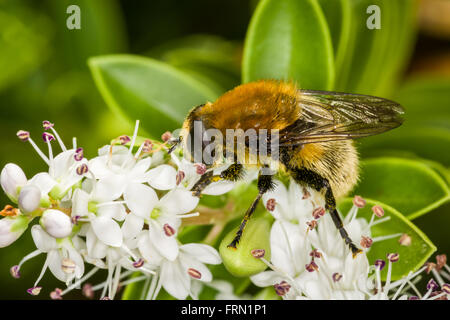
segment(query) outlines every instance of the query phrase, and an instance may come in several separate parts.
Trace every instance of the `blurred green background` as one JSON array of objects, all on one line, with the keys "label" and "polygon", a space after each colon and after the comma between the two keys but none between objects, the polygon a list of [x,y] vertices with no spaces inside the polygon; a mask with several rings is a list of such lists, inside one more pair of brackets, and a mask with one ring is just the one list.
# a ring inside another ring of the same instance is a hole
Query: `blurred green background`
[{"label": "blurred green background", "polygon": [[[205,84],[215,92],[222,92],[241,83],[241,65],[244,43],[249,23],[258,0],[161,0],[139,1],[90,0],[80,1],[52,0],[43,1],[0,0],[0,167],[11,161],[21,166],[29,177],[47,168],[28,144],[20,143],[15,134],[20,129],[28,130],[41,147],[42,120],[51,120],[67,145],[75,135],[88,157],[95,156],[97,148],[120,134],[129,133],[132,127],[128,121],[110,110],[97,89],[86,62],[89,57],[117,53],[129,53],[147,56],[167,63]],[[369,138],[358,143],[363,157],[370,157],[382,154],[419,158],[428,163],[448,184],[450,159],[450,27],[447,20],[450,15],[449,1],[431,0],[417,2],[400,0],[378,1],[349,1],[351,8],[340,1],[329,1],[337,7],[325,6],[323,12],[330,27],[330,34],[334,44],[342,42],[344,24],[351,20],[349,40],[343,45],[333,47],[336,57],[333,89],[357,93],[373,94],[397,100],[404,105],[407,113],[407,121],[404,126],[380,137]],[[43,256],[26,263],[22,269],[22,277],[19,281],[10,277],[9,268],[34,249],[30,235],[28,231],[17,242],[7,248],[0,249],[0,299],[22,299],[31,298],[25,291],[35,280],[44,260]],[[413,220],[415,224],[425,232],[438,248],[438,253],[450,253],[448,233],[450,222],[449,203]],[[369,2],[378,2],[390,17],[382,19],[382,29],[371,33],[356,22],[367,19],[365,8]],[[66,26],[66,9],[72,3],[81,7],[81,30],[69,30]],[[61,286],[48,271],[41,285],[47,288]],[[0,207],[9,203],[4,195],[0,193]],[[336,10],[342,10],[341,19],[336,18]],[[347,8],[357,14],[349,18]],[[67,298],[76,298],[80,295],[75,292]],[[150,132],[155,137],[164,132]]]}]

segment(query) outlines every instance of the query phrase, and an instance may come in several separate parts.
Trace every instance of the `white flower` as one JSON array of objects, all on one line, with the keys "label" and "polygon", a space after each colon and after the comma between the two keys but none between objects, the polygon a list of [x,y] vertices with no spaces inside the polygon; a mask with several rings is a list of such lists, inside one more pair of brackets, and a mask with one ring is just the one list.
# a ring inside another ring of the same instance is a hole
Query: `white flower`
[{"label": "white flower", "polygon": [[75,189],[72,199],[72,216],[75,220],[82,221],[86,221],[90,222],[90,226],[97,237],[106,245],[117,247],[122,246],[123,240],[121,229],[117,221],[121,221],[125,218],[126,214],[125,208],[121,202],[113,202],[110,195],[107,190],[104,180],[97,183],[90,194],[81,189]]},{"label": "white flower", "polygon": [[19,195],[19,189],[27,183],[27,179],[24,173],[20,167],[12,163],[7,163],[1,172],[0,179],[2,188],[7,196],[14,202],[16,203]]},{"label": "white flower", "polygon": [[59,210],[51,209],[47,209],[42,215],[40,220],[40,224],[49,235],[55,238],[65,238],[69,236],[72,232],[72,223],[70,217],[66,214]]},{"label": "white flower", "polygon": [[144,222],[148,224],[149,228],[148,232],[150,240],[154,243],[161,255],[170,260],[174,260],[178,254],[178,246],[176,238],[177,231],[181,223],[181,218],[192,216],[192,214],[185,215],[197,206],[199,198],[192,196],[191,192],[183,189],[175,189],[170,191],[159,200],[154,190],[146,185],[133,185],[128,186],[124,194],[124,198],[127,205],[131,211],[126,218],[122,228],[125,238],[135,237],[142,229]]},{"label": "white flower", "polygon": [[31,219],[23,215],[19,215],[12,217],[5,217],[0,220],[0,248],[8,246],[18,239],[25,231],[28,227],[30,220]]},{"label": "white flower", "polygon": [[144,231],[139,237],[138,243],[141,254],[150,264],[152,262],[160,265],[159,274],[159,285],[150,296],[156,297],[161,285],[169,294],[178,299],[183,299],[192,294],[192,281],[210,282],[213,278],[211,273],[205,264],[219,264],[221,261],[219,254],[215,249],[207,245],[201,244],[189,244],[181,245],[179,249],[179,253],[175,260],[169,260],[164,258],[155,247],[147,235]]}]

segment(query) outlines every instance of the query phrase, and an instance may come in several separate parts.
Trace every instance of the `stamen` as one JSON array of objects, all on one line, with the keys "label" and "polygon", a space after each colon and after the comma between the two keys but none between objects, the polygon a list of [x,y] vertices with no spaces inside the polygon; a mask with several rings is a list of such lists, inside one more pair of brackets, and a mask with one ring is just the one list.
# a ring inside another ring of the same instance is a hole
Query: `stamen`
[{"label": "stamen", "polygon": [[441,254],[436,256],[437,266],[438,271],[439,271],[446,265],[447,261],[447,256],[445,254]]},{"label": "stamen", "polygon": [[427,284],[426,288],[428,289],[426,290],[436,291],[439,287],[439,285],[433,280],[435,279],[430,279]]},{"label": "stamen", "polygon": [[[139,125],[139,120],[136,120],[136,122],[134,132],[131,141],[128,153],[128,156],[130,156],[132,152],[137,136]],[[124,163],[126,162],[125,160]]]},{"label": "stamen", "polygon": [[316,220],[323,216],[325,214],[325,210],[324,208],[319,206],[320,207],[315,208],[312,213],[312,215]]},{"label": "stamen", "polygon": [[185,173],[184,172],[180,170],[180,171],[177,172],[176,179],[176,185],[179,185],[185,177]]},{"label": "stamen", "polygon": [[84,157],[84,153],[83,148],[77,148],[75,152],[74,157],[75,161],[81,161]]},{"label": "stamen", "polygon": [[306,199],[310,198],[311,195],[309,191],[304,187],[302,189],[303,197],[302,195],[302,200],[306,200]]},{"label": "stamen", "polygon": [[273,212],[275,208],[276,204],[276,200],[272,198],[270,199],[266,202],[266,207],[268,211]]},{"label": "stamen", "polygon": [[353,199],[353,204],[358,208],[364,208],[365,204],[366,206],[366,201],[360,196],[356,195]]},{"label": "stamen", "polygon": [[27,288],[27,292],[31,295],[35,296],[39,295],[40,291],[41,291],[42,287],[38,286],[36,287],[32,287],[28,289]]},{"label": "stamen", "polygon": [[56,139],[58,142],[63,152],[67,151],[67,150],[62,140],[54,128],[54,124],[46,120],[44,121],[43,122],[44,131],[45,130],[51,129],[53,133],[56,137]]},{"label": "stamen", "polygon": [[126,135],[121,135],[123,136],[119,136],[118,138],[120,141],[121,145],[125,145],[131,141],[131,138],[130,137]]},{"label": "stamen", "polygon": [[76,265],[74,261],[68,258],[64,258],[63,260],[62,258],[61,267],[62,271],[66,273],[67,274],[73,274],[75,271]]},{"label": "stamen", "polygon": [[387,259],[391,262],[397,262],[399,259],[399,254],[397,253],[391,253],[387,254]]},{"label": "stamen", "polygon": [[167,131],[168,132],[163,133],[161,137],[162,141],[165,142],[169,141],[172,136],[171,132]]},{"label": "stamen", "polygon": [[84,276],[68,287],[61,293],[62,296],[66,294],[72,290],[79,287],[81,284],[95,274],[99,269],[98,267],[94,267]]},{"label": "stamen", "polygon": [[444,284],[445,282],[442,278],[437,270],[437,268],[432,270],[433,275],[441,287]]},{"label": "stamen", "polygon": [[62,300],[62,294],[61,296],[62,290],[58,288],[54,288],[56,289],[50,293],[50,296],[52,300]]},{"label": "stamen", "polygon": [[282,282],[278,284],[274,284],[274,288],[276,293],[280,296],[284,296],[287,292],[288,293],[291,287],[286,281],[282,281]]},{"label": "stamen", "polygon": [[410,246],[412,241],[411,237],[410,236],[406,234],[402,234],[402,235],[399,240],[399,244],[403,246]]},{"label": "stamen", "polygon": [[81,165],[76,168],[76,173],[81,176],[84,175],[89,172],[89,167],[88,169],[87,163],[86,165],[85,163]]},{"label": "stamen", "polygon": [[361,239],[360,243],[361,247],[365,248],[367,249],[371,247],[373,243],[373,241],[370,237],[362,236]]},{"label": "stamen", "polygon": [[374,264],[376,268],[377,269],[381,271],[385,266],[386,262],[385,261],[381,259],[377,259]]},{"label": "stamen", "polygon": [[318,271],[319,267],[317,265],[314,261],[309,262],[311,263],[305,265],[305,269],[309,272],[311,272]]},{"label": "stamen", "polygon": [[177,215],[177,217],[182,218],[187,218],[199,216],[201,214],[198,212],[194,212],[196,213],[191,213],[179,215]]},{"label": "stamen", "polygon": [[72,141],[73,145],[73,149],[76,150],[77,148],[77,138],[75,137],[73,137]]},{"label": "stamen", "polygon": [[174,235],[175,235],[176,231],[175,229],[168,224],[167,223],[163,225],[163,229],[166,236],[170,237]]},{"label": "stamen", "polygon": [[94,297],[94,291],[92,285],[88,283],[87,283],[85,284],[84,284],[82,289],[82,293],[85,297],[89,299],[93,299]]},{"label": "stamen", "polygon": [[446,283],[445,283],[441,286],[441,290],[448,294],[450,294],[450,284]]},{"label": "stamen", "polygon": [[334,282],[337,282],[342,279],[343,276],[340,274],[336,272],[337,273],[333,273],[332,278]]},{"label": "stamen", "polygon": [[380,218],[384,216],[384,210],[381,206],[377,205],[372,207],[372,210],[375,215]]},{"label": "stamen", "polygon": [[18,265],[16,265],[10,268],[10,272],[12,276],[12,277],[17,279],[20,278],[21,274],[20,273],[20,269]]},{"label": "stamen", "polygon": [[395,234],[383,236],[373,238],[373,242],[378,242],[394,238],[400,237],[402,234],[400,233],[396,233],[398,234]]},{"label": "stamen", "polygon": [[10,205],[6,205],[2,211],[0,211],[0,216],[5,216],[13,217],[18,215],[19,214],[19,210]]},{"label": "stamen", "polygon": [[322,257],[322,253],[319,252],[318,249],[315,249],[311,251],[309,255],[313,258],[312,259],[316,258],[320,258]]},{"label": "stamen", "polygon": [[197,270],[193,268],[189,268],[187,271],[188,275],[195,279],[201,279],[201,273]]},{"label": "stamen", "polygon": [[194,164],[194,165],[196,169],[196,173],[200,175],[202,175],[206,173],[207,169],[205,164],[201,163],[196,163],[198,164]]},{"label": "stamen", "polygon": [[49,161],[48,157],[44,154],[34,142],[31,138],[29,132],[21,130],[20,129],[17,133],[17,137],[18,136],[20,140],[25,141],[23,142],[28,141],[32,146],[38,154],[44,161],[48,165],[49,165]]},{"label": "stamen", "polygon": [[27,261],[37,256],[43,252],[39,250],[36,250],[27,255],[23,258],[22,259],[17,266],[18,267],[17,270],[20,270],[21,266]]},{"label": "stamen", "polygon": [[265,250],[263,249],[254,249],[250,251],[252,252],[251,253],[254,258],[259,259],[264,257],[265,255]]},{"label": "stamen", "polygon": [[136,268],[141,268],[144,264],[144,259],[140,258],[139,260],[133,263],[133,267]]}]

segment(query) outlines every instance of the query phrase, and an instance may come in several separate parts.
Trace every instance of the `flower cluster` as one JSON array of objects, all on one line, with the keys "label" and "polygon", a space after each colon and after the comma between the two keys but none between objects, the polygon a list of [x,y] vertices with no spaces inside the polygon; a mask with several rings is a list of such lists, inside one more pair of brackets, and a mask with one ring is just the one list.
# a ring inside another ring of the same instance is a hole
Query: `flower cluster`
[{"label": "flower cluster", "polygon": [[[371,239],[371,226],[389,221],[389,217],[384,217],[384,209],[380,206],[372,206],[372,217],[370,221],[357,217],[358,210],[366,205],[365,200],[357,195],[353,200],[353,206],[342,221],[351,238],[358,241],[364,252],[354,257],[336,229],[330,215],[324,210],[324,199],[312,189],[302,188],[296,183],[291,182],[288,189],[278,181],[276,189],[263,197],[267,209],[276,218],[270,233],[271,261],[266,260],[264,250],[256,250],[252,253],[255,258],[260,259],[269,267],[270,271],[265,271],[251,277],[253,284],[262,287],[273,286],[276,293],[284,299],[348,299],[352,300],[369,299],[448,299],[450,285],[445,283],[442,277],[449,279],[445,255],[438,256],[438,264],[429,263],[416,272],[394,282],[391,281],[393,264],[399,260],[399,254],[391,253],[387,255],[388,267],[387,277],[383,287],[380,272],[386,265],[386,260],[380,259],[370,266],[366,254],[374,242],[397,238],[401,244],[408,245],[412,239],[407,234],[394,234]],[[433,273],[439,284],[432,279],[428,282],[427,292],[422,296],[415,286],[413,279],[419,280],[419,274],[425,271]],[[407,289],[414,290],[414,295],[407,295]],[[304,195],[299,201],[298,193]]]},{"label": "flower cluster", "polygon": [[[97,157],[88,160],[74,138],[72,148],[67,149],[51,122],[43,121],[44,130],[42,137],[48,148],[48,155],[41,151],[28,132],[20,130],[16,135],[23,141],[29,142],[48,166],[48,172],[38,173],[29,180],[20,167],[11,163],[6,165],[1,172],[1,186],[9,198],[17,207],[7,205],[1,213],[5,217],[0,220],[0,247],[8,246],[21,236],[30,225],[33,239],[37,249],[24,257],[19,264],[11,268],[11,274],[16,278],[20,278],[20,271],[26,261],[40,254],[47,255],[42,271],[28,293],[38,295],[41,290],[39,283],[48,267],[54,276],[68,285],[65,290],[57,289],[50,294],[53,299],[60,299],[69,291],[80,286],[100,269],[107,269],[107,278],[105,282],[93,287],[86,283],[82,291],[90,298],[95,290],[102,289],[101,299],[113,299],[119,287],[135,281],[147,280],[149,290],[146,298],[156,298],[161,287],[179,300],[194,295],[191,285],[194,281],[210,282],[213,276],[205,264],[219,264],[221,260],[216,250],[208,245],[195,243],[181,244],[177,237],[182,219],[198,215],[194,210],[200,199],[193,196],[190,189],[201,176],[198,166],[187,162],[175,153],[168,155],[166,144],[146,140],[136,146],[138,121],[132,137],[121,136],[99,150]],[[232,189],[233,183],[217,182],[212,184],[204,191],[208,194],[222,194]],[[62,151],[54,155],[52,144],[56,140]],[[143,273],[140,277],[127,278],[136,271]],[[88,273],[84,270],[87,264],[93,265]],[[38,224],[30,223],[36,219],[40,220]]]}]

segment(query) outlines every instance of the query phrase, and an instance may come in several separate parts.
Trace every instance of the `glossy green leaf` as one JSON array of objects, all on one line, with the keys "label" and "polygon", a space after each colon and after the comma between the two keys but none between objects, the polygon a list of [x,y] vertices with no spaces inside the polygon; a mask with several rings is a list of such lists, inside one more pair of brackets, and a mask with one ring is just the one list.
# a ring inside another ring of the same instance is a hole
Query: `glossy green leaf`
[{"label": "glossy green leaf", "polygon": [[405,116],[407,123],[414,122],[413,125],[426,124],[450,129],[450,78],[444,77],[423,76],[410,79],[402,85],[396,95],[395,100],[404,106],[405,110]]},{"label": "glossy green leaf", "polygon": [[[365,207],[358,210],[357,218],[364,218],[369,222],[373,213],[371,208],[376,205],[380,205],[384,210],[384,218],[389,216],[389,220],[375,225],[371,228],[371,235],[373,239],[380,237],[398,234],[407,234],[411,239],[411,244],[407,246],[399,244],[399,237],[374,242],[368,253],[369,262],[373,264],[378,258],[387,261],[386,255],[390,253],[398,253],[400,258],[398,262],[394,263],[392,270],[392,279],[399,279],[405,276],[411,271],[415,271],[423,265],[432,254],[436,251],[436,247],[432,243],[425,234],[399,212],[393,208],[383,203],[374,200],[366,199],[367,203]],[[352,200],[347,198],[342,200],[338,205],[340,212],[348,212],[353,205]],[[382,277],[385,281],[388,267],[385,267],[382,271]]]},{"label": "glossy green leaf", "polygon": [[384,157],[370,159],[363,161],[361,167],[361,174],[360,181],[353,193],[359,195],[380,201],[398,210],[408,218],[413,219],[428,212],[446,202],[450,199],[450,192],[446,183],[438,174],[425,164],[419,161],[400,158],[392,158]]},{"label": "glossy green leaf", "polygon": [[[348,48],[345,58],[339,66],[345,66],[337,72],[336,87],[338,91],[356,92],[384,96],[389,96],[408,62],[415,34],[414,22],[415,18],[415,0],[407,0],[392,1],[387,0],[363,0],[359,1],[347,1],[351,4],[350,25],[350,37],[347,43]],[[371,29],[367,28],[367,21],[373,13],[366,13],[370,5],[376,5],[380,10],[380,29]],[[334,29],[335,25],[330,25],[330,29]]]},{"label": "glossy green leaf", "polygon": [[334,61],[332,44],[330,34],[323,14],[317,0],[307,0],[303,1],[291,0],[261,0],[252,18],[245,41],[243,63],[243,82],[248,82],[260,79],[279,79],[296,81],[300,86],[310,89],[331,89],[334,81]]},{"label": "glossy green leaf", "polygon": [[172,131],[180,127],[188,111],[193,107],[206,102],[208,100],[214,101],[220,93],[215,92],[201,83],[180,71],[170,66],[152,59],[129,55],[113,55],[96,57],[89,59],[89,65],[95,81],[104,99],[110,108],[134,122],[137,119],[141,120],[141,125],[151,136],[159,138],[162,133],[168,130]]},{"label": "glossy green leaf", "polygon": [[359,140],[359,149],[363,157],[379,156],[383,155],[382,151],[387,149],[392,150],[400,150],[405,152],[409,152],[419,157],[436,161],[441,163],[446,166],[450,166],[450,130],[445,128],[434,126],[415,125],[406,123],[400,127],[391,131],[378,135]]}]

